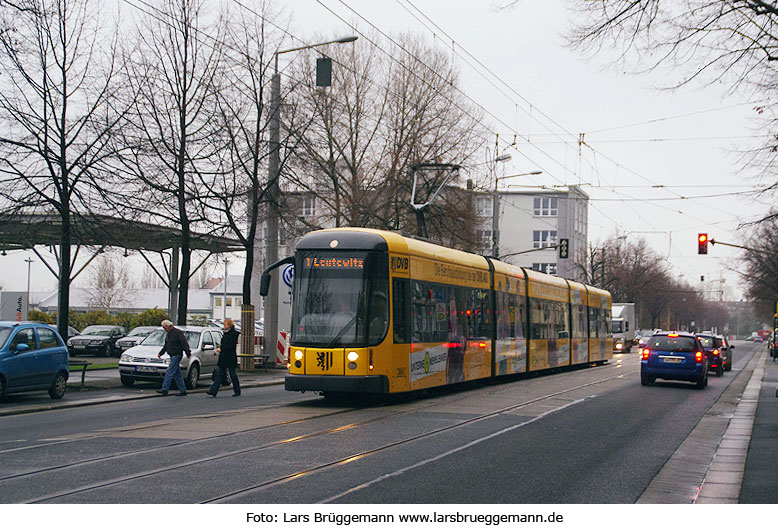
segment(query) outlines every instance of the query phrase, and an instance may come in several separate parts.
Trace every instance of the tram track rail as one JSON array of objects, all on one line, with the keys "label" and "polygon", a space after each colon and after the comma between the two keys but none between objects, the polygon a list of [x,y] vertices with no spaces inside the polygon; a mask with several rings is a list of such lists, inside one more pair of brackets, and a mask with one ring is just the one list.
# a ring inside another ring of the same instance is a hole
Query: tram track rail
[{"label": "tram track rail", "polygon": [[[228,459],[249,453],[271,450],[284,452],[285,447],[301,441],[314,439],[388,420],[395,417],[409,415],[442,405],[448,405],[496,394],[501,390],[499,385],[486,387],[474,393],[465,393],[452,400],[451,393],[425,400],[419,407],[388,412],[360,421],[299,434],[292,437],[248,446],[191,460],[185,460],[52,492],[16,502],[23,503],[50,503],[69,496],[110,487],[194,466]],[[602,379],[597,379],[519,402],[457,422],[453,423],[355,453],[272,478],[222,494],[210,496],[195,502],[206,503],[229,502],[247,494],[258,492],[346,464],[363,457],[376,455],[389,450],[498,416],[526,406],[621,378],[634,372],[628,371]],[[367,407],[345,408],[332,412],[242,430],[238,430],[198,439],[172,442],[167,444],[89,458],[55,466],[0,476],[0,492],[3,485],[12,481],[27,480],[49,473],[73,471],[94,466],[102,467],[114,461],[125,461],[135,459],[147,453],[199,445],[206,442],[255,433],[281,427],[307,423],[317,419],[330,418],[369,408],[388,406],[384,404],[374,404]],[[138,429],[131,427],[78,439],[50,443],[55,444],[109,437],[129,433]],[[41,446],[28,446],[21,450],[37,448]],[[5,454],[19,449],[7,449]],[[199,418],[208,416],[193,416]]]}]

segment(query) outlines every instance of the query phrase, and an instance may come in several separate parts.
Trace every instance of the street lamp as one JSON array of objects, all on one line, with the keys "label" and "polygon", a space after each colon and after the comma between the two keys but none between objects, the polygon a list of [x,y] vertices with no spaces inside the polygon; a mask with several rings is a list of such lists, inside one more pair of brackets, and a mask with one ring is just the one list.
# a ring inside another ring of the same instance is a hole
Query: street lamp
[{"label": "street lamp", "polygon": [[[537,175],[542,174],[542,170],[523,173],[499,177],[495,177],[495,181],[493,195],[492,241],[493,239],[492,255],[494,258],[499,259],[499,220],[500,198],[498,191],[498,182],[504,179],[530,175]],[[511,159],[510,154],[503,154],[495,159],[496,162],[503,162]]]},{"label": "street lamp", "polygon": [[[279,179],[280,163],[280,116],[281,99],[280,76],[278,69],[278,56],[281,54],[309,49],[330,44],[354,42],[359,37],[351,35],[324,42],[276,51],[273,58],[274,64],[274,73],[271,79],[271,91],[269,135],[268,185],[266,194],[267,208],[265,247],[265,267],[274,264],[278,259],[278,222],[279,214],[277,202],[280,195]],[[268,295],[265,300],[265,331],[264,354],[270,356],[275,360],[274,352],[278,335],[278,276],[273,276]]]}]

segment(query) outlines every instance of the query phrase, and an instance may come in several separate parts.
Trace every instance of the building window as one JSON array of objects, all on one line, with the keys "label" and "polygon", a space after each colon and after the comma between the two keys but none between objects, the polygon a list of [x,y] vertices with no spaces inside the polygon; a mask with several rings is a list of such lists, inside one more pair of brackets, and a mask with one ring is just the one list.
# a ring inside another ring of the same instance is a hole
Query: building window
[{"label": "building window", "polygon": [[558,216],[558,198],[554,197],[534,197],[534,216]]},{"label": "building window", "polygon": [[227,297],[226,300],[226,305],[227,307],[231,307],[232,305],[232,299],[231,297]]},{"label": "building window", "polygon": [[476,199],[476,203],[475,207],[477,216],[485,217],[489,217],[493,216],[493,196],[478,196]]},{"label": "building window", "polygon": [[533,233],[533,248],[542,248],[550,246],[556,244],[557,238],[557,230],[534,230]]},{"label": "building window", "polygon": [[238,297],[236,298],[235,299],[235,303],[236,307],[240,307],[242,304],[242,298]]},{"label": "building window", "polygon": [[222,298],[220,297],[215,297],[214,300],[214,306],[217,307],[221,307],[222,305]]},{"label": "building window", "polygon": [[552,275],[556,275],[557,271],[557,265],[554,263],[533,263],[531,269],[539,272],[546,273]]},{"label": "building window", "polygon": [[304,217],[311,216],[315,215],[315,196],[306,196],[301,198],[301,204],[300,215]]},{"label": "building window", "polygon": [[480,242],[481,247],[486,250],[490,250],[493,246],[493,234],[492,230],[478,230],[477,233],[478,242]]}]

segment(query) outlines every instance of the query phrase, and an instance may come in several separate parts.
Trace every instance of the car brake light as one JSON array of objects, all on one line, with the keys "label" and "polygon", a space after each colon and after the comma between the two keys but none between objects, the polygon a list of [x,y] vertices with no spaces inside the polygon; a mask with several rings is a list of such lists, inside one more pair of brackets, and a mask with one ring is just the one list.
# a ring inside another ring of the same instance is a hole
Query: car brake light
[{"label": "car brake light", "polygon": [[677,337],[680,336],[676,333],[670,333],[669,332],[668,337]]},{"label": "car brake light", "polygon": [[703,359],[703,353],[699,351],[695,353],[695,358],[697,363],[701,363]]},{"label": "car brake light", "polygon": [[646,348],[642,350],[642,359],[646,360],[649,358],[650,350]]},{"label": "car brake light", "polygon": [[713,355],[717,355],[719,354],[719,350],[718,349],[714,349],[713,351]]}]

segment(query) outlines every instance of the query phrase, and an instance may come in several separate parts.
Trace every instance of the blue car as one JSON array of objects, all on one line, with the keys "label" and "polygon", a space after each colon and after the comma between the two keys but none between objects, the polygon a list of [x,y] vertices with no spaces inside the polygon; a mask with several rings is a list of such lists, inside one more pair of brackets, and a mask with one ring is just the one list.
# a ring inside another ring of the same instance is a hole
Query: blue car
[{"label": "blue car", "polygon": [[47,390],[52,398],[59,399],[65,394],[69,371],[67,347],[54,326],[38,323],[23,323],[0,321],[0,397],[10,392],[38,390]]},{"label": "blue car", "polygon": [[661,332],[651,336],[646,345],[641,351],[641,385],[648,385],[654,383],[657,378],[668,380],[676,380],[693,382],[699,390],[706,387],[708,382],[708,358],[700,341],[695,335],[683,332]]}]

